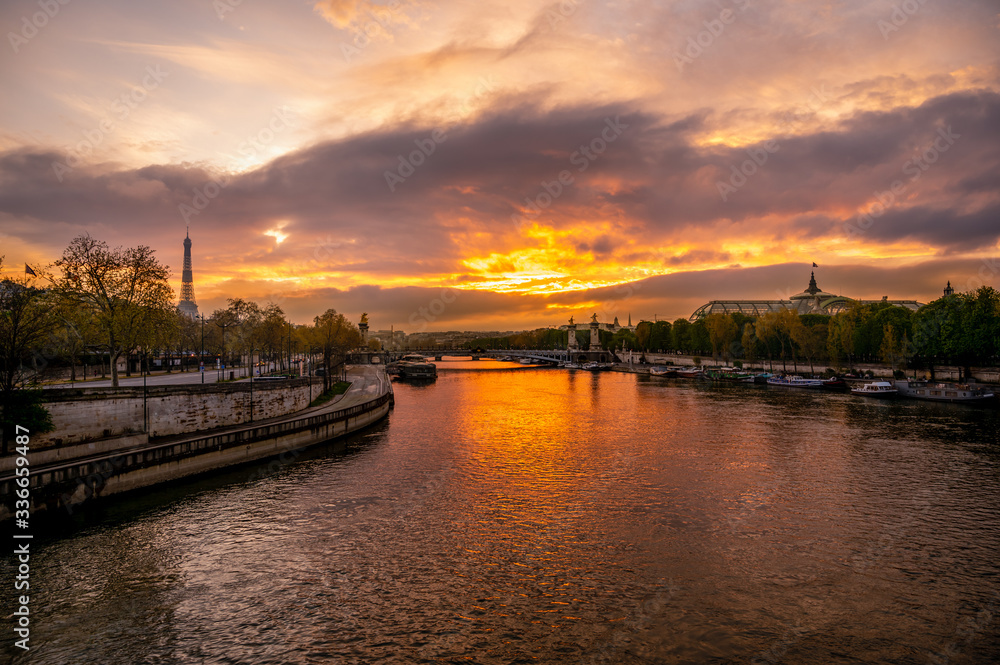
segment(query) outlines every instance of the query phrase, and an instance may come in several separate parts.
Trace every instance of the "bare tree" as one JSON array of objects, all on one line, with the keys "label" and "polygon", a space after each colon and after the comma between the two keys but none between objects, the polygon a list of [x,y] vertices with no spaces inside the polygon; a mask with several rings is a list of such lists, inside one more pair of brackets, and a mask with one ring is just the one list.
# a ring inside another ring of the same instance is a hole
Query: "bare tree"
[{"label": "bare tree", "polygon": [[81,354],[85,352],[88,347],[92,347],[98,339],[93,314],[89,309],[77,307],[67,300],[59,298],[53,313],[57,317],[58,323],[53,339],[61,353],[70,364],[70,381],[77,381],[77,362]]},{"label": "bare tree", "polygon": [[201,329],[200,319],[193,319],[179,310],[175,310],[173,327],[176,333],[172,338],[172,342],[181,361],[180,371],[185,372],[189,371],[189,358],[200,349]]},{"label": "bare tree", "polygon": [[109,249],[108,244],[85,234],[74,239],[56,263],[63,275],[55,282],[59,291],[78,306],[92,310],[103,338],[101,345],[109,353],[113,387],[119,387],[117,363],[123,353],[131,352],[151,339],[156,325],[164,320],[172,310],[173,293],[167,281],[169,269],[154,257],[154,250],[146,246]]},{"label": "bare tree", "polygon": [[289,338],[289,325],[280,306],[272,303],[267,306],[262,313],[262,319],[260,325],[260,347],[262,352],[269,359],[281,364],[277,368],[284,369],[283,352]]},{"label": "bare tree", "polygon": [[227,309],[229,321],[233,324],[232,331],[232,344],[241,357],[247,356],[248,375],[252,376],[253,370],[252,366],[254,352],[259,349],[259,343],[260,325],[263,318],[263,312],[256,302],[230,298],[228,302],[229,306]]}]

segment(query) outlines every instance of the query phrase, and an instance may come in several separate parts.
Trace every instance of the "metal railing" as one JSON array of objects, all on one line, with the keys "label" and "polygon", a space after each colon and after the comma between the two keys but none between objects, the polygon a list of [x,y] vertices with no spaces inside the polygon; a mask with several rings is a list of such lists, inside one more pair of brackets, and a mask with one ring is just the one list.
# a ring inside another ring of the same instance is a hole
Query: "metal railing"
[{"label": "metal railing", "polygon": [[[306,430],[316,429],[353,418],[377,410],[393,400],[393,393],[387,393],[369,402],[325,413],[196,438],[131,449],[78,460],[44,465],[32,469],[29,479],[29,487],[38,488],[94,477],[103,485],[104,481],[116,474],[183,459],[213,450],[219,451]],[[15,476],[11,474],[0,479],[0,497],[7,497],[13,493],[16,486]]]}]

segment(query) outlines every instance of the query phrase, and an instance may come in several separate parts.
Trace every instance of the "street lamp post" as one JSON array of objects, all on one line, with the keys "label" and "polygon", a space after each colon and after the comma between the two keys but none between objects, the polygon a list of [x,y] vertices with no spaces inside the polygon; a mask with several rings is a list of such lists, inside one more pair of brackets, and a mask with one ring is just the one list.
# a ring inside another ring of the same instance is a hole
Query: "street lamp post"
[{"label": "street lamp post", "polygon": [[[149,428],[148,423],[147,394],[147,375],[145,371],[142,372],[143,380],[143,404],[144,432],[148,435]],[[142,356],[143,364],[148,364],[148,356],[145,348],[143,348]]]},{"label": "street lamp post", "polygon": [[[75,385],[76,376],[75,355],[71,358],[71,386]],[[72,326],[68,320],[66,320],[67,341],[71,336],[70,329],[71,331]],[[84,382],[86,379],[85,374],[84,376]]]},{"label": "street lamp post", "polygon": [[251,348],[249,354],[250,363],[251,367],[250,376],[250,422],[253,423],[253,386],[254,382],[253,361],[253,348]]},{"label": "street lamp post", "polygon": [[313,350],[311,347],[308,352],[308,359],[306,363],[306,376],[308,380],[309,384],[309,403],[312,404],[312,379],[313,354]]},{"label": "street lamp post", "polygon": [[201,383],[204,384],[205,375],[204,358],[204,329],[205,319],[204,314],[200,314],[198,317],[201,321],[201,349],[199,359],[199,370],[201,374]]},{"label": "street lamp post", "polygon": [[219,380],[221,380],[221,370],[225,363],[225,352],[226,348],[225,343],[225,334],[226,328],[236,325],[233,323],[221,323],[216,320],[216,325],[222,329],[222,344],[220,364],[219,375]]}]

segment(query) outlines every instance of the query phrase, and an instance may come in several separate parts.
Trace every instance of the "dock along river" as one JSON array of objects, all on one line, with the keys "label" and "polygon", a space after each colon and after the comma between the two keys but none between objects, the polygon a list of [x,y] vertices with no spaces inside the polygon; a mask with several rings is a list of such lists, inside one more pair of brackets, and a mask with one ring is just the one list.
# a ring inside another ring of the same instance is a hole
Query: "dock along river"
[{"label": "dock along river", "polygon": [[1000,661],[1000,421],[997,409],[902,401],[888,402],[813,391],[705,383],[625,374],[526,368],[510,364],[445,361],[432,384],[396,384],[396,407],[386,421],[346,441],[310,449],[286,463],[263,463],[116,500],[54,523],[32,543],[32,649],[13,662],[54,664],[583,663],[982,663]]}]

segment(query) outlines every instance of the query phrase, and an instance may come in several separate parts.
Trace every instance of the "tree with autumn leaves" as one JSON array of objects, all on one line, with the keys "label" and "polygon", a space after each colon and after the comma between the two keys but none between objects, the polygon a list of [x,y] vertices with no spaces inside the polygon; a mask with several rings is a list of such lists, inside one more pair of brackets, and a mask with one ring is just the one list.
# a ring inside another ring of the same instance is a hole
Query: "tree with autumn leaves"
[{"label": "tree with autumn leaves", "polygon": [[[47,412],[41,405],[37,391],[23,391],[35,367],[41,351],[47,340],[57,329],[59,322],[57,315],[57,304],[51,294],[35,286],[27,276],[0,280],[0,437],[3,455],[8,452],[8,443],[14,439],[16,424],[35,432],[51,431],[52,424]],[[4,258],[0,257],[0,269]]]},{"label": "tree with autumn leaves", "polygon": [[110,248],[107,243],[84,234],[73,240],[55,265],[60,274],[53,276],[54,292],[63,301],[90,314],[98,331],[99,345],[109,356],[113,387],[119,387],[117,362],[122,355],[152,342],[152,336],[163,326],[169,324],[174,316],[173,292],[168,283],[169,268],[159,262],[151,248],[142,245],[132,248]]},{"label": "tree with autumn leaves", "polygon": [[317,350],[321,358],[321,365],[323,369],[324,393],[333,386],[334,369],[342,364],[348,352],[359,347],[362,340],[358,327],[353,324],[342,314],[333,309],[328,309],[322,314],[314,318],[314,325],[303,331],[305,338],[311,349]]}]

